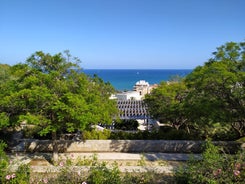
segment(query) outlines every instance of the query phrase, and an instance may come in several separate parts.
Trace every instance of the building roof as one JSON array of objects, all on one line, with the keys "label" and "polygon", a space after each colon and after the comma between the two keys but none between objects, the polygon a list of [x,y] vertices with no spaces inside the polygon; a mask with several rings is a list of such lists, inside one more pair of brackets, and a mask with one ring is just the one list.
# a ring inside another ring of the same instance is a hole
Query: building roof
[{"label": "building roof", "polygon": [[143,119],[147,117],[148,115],[147,107],[146,107],[145,103],[141,100],[117,100],[117,105],[120,112],[120,118],[123,119]]}]

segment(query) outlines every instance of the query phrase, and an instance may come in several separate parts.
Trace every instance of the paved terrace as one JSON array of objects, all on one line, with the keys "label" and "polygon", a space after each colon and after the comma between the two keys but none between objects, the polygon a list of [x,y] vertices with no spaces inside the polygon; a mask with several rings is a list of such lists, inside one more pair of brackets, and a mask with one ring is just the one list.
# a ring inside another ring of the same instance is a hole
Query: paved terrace
[{"label": "paved terrace", "polygon": [[[187,160],[192,156],[196,159],[200,159],[201,158],[200,154],[196,154],[192,155],[190,154],[186,154],[154,153],[146,153],[142,154],[136,153],[63,153],[59,155],[61,162],[67,159],[76,160],[79,158],[82,160],[85,159],[91,159],[96,156],[98,162],[102,162],[102,161],[107,163],[110,168],[111,164],[117,162],[120,172],[144,172],[153,171],[159,173],[171,174],[180,164]],[[51,153],[26,154],[22,153],[16,154],[10,154],[9,156],[13,164],[12,166],[12,170],[16,169],[18,165],[23,164],[30,164],[32,172],[37,173],[54,172],[58,172],[65,166],[54,166],[50,164],[47,160],[51,160]],[[71,166],[74,172],[79,171],[87,172],[89,170],[89,166]]]}]

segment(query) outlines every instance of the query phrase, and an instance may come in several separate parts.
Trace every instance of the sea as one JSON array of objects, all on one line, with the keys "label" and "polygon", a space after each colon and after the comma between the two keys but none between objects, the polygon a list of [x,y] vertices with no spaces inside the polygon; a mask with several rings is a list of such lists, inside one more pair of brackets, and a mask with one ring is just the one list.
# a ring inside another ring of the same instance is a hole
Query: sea
[{"label": "sea", "polygon": [[92,76],[95,74],[99,77],[105,82],[109,82],[116,90],[121,91],[126,91],[133,90],[133,87],[137,81],[141,80],[145,80],[147,82],[151,85],[155,84],[159,84],[162,81],[167,81],[176,76],[184,77],[193,71],[191,70],[193,69],[83,69],[84,73],[90,76]]}]

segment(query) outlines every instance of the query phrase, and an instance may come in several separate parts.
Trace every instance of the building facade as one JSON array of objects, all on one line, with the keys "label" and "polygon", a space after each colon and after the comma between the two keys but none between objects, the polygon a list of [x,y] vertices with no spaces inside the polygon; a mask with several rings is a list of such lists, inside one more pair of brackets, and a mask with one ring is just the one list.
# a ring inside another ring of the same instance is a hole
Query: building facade
[{"label": "building facade", "polygon": [[137,81],[133,88],[133,91],[129,91],[118,93],[111,97],[111,99],[115,99],[117,102],[117,106],[119,110],[119,115],[120,119],[126,120],[133,119],[138,121],[140,125],[139,129],[142,130],[149,130],[149,124],[153,124],[154,120],[151,119],[146,105],[143,100],[145,96],[145,95],[150,93],[152,89],[156,87],[156,85],[151,85],[147,82],[143,80]]}]

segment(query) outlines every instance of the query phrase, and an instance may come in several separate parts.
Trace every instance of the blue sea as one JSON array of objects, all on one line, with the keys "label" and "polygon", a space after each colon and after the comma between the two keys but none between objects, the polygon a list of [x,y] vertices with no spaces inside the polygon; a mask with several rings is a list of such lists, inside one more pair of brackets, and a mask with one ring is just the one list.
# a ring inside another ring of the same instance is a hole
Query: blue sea
[{"label": "blue sea", "polygon": [[144,80],[148,82],[150,85],[154,84],[158,84],[162,81],[167,81],[171,79],[171,77],[176,76],[184,77],[192,71],[191,69],[84,69],[83,72],[88,75],[92,76],[95,74],[101,78],[105,82],[110,82],[116,90],[123,91],[133,90],[132,89],[136,82],[140,80]]}]

